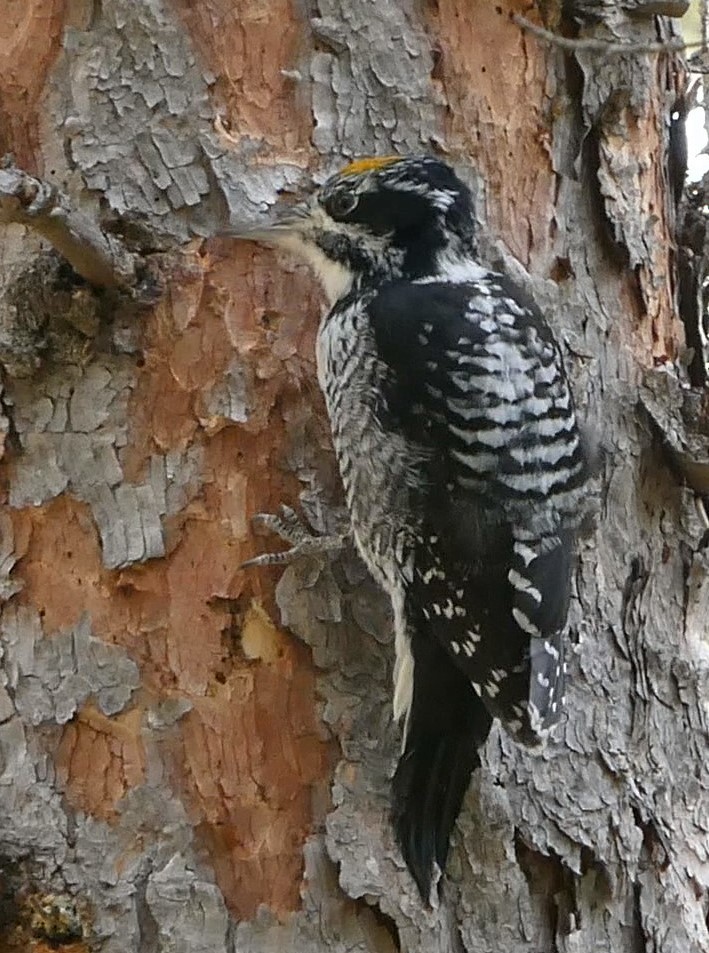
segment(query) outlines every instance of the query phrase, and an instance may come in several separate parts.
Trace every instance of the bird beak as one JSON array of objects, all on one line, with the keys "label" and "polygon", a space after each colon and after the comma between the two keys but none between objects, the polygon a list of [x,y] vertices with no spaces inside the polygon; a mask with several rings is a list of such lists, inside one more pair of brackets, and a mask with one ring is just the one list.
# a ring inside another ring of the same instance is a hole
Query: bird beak
[{"label": "bird beak", "polygon": [[285,243],[289,238],[302,231],[309,219],[312,211],[308,203],[278,207],[268,216],[256,222],[250,223],[235,223],[231,225],[221,234],[228,237],[273,245]]}]

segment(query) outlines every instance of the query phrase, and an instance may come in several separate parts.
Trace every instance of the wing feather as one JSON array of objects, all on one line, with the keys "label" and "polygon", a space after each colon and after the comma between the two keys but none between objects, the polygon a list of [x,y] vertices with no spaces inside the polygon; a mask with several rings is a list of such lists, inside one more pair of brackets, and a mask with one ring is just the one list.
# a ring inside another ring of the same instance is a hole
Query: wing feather
[{"label": "wing feather", "polygon": [[564,690],[563,634],[568,608],[574,539],[573,518],[587,471],[570,392],[558,347],[539,310],[520,296],[501,276],[493,275],[459,286],[443,282],[393,284],[377,295],[369,306],[377,347],[384,369],[384,405],[393,425],[421,450],[421,459],[426,461],[424,502],[414,559],[414,581],[407,589],[407,615],[414,628],[432,633],[493,715],[498,715],[520,739],[532,742],[561,716]]}]

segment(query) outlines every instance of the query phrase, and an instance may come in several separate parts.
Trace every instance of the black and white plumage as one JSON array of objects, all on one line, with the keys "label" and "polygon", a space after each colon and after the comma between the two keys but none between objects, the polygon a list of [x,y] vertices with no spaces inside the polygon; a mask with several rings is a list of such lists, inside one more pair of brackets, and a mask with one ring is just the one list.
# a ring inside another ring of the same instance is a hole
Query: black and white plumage
[{"label": "black and white plumage", "polygon": [[494,716],[522,743],[534,744],[561,718],[564,702],[564,631],[568,608],[575,534],[587,471],[560,351],[542,314],[505,276],[488,270],[475,261],[472,207],[468,190],[448,166],[433,157],[394,158],[357,161],[330,180],[307,204],[286,210],[277,221],[246,236],[280,244],[304,256],[314,266],[331,300],[331,311],[322,319],[317,342],[318,377],[325,396],[356,545],[370,570],[393,601],[396,637],[394,712],[404,725],[403,751],[393,780],[393,821],[402,852],[425,900],[429,897],[435,865],[444,869],[451,829]]}]

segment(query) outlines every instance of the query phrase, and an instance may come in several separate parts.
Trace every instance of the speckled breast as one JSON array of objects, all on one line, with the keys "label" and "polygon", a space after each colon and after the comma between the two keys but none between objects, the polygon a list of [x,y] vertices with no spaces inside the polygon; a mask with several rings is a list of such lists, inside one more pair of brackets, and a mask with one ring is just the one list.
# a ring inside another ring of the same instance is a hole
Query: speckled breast
[{"label": "speckled breast", "polygon": [[388,591],[392,591],[407,560],[410,540],[416,528],[412,527],[410,498],[417,481],[416,452],[401,435],[386,429],[382,419],[382,378],[386,370],[377,357],[374,339],[365,310],[358,302],[343,308],[338,306],[321,322],[317,343],[318,378],[326,400],[335,449],[356,541],[361,554],[375,578]]}]

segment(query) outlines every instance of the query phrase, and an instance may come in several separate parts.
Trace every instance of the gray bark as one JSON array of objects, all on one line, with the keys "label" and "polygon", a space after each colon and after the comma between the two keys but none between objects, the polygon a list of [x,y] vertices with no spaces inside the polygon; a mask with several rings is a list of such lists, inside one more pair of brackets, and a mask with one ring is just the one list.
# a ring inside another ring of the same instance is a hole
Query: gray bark
[{"label": "gray bark", "polygon": [[[598,451],[595,525],[582,543],[571,621],[572,681],[564,730],[540,755],[519,749],[495,726],[458,823],[440,907],[424,910],[387,825],[388,787],[400,739],[390,717],[392,645],[388,607],[351,552],[334,562],[307,560],[287,568],[275,589],[281,621],[311,653],[296,656],[317,681],[317,742],[336,752],[333,770],[312,783],[311,828],[302,845],[304,876],[295,905],[242,912],[249,874],[240,853],[204,846],[210,801],[186,797],[182,771],[200,744],[185,726],[209,698],[270,663],[246,645],[242,592],[268,593],[269,570],[233,582],[238,561],[255,551],[246,529],[249,512],[272,505],[257,448],[272,430],[286,436],[267,461],[283,488],[300,486],[299,502],[316,530],[328,530],[339,500],[309,353],[299,355],[293,341],[311,340],[318,305],[273,291],[284,265],[266,254],[255,264],[226,243],[208,245],[215,257],[232,256],[252,325],[281,308],[287,316],[269,335],[269,354],[245,344],[253,329],[234,320],[225,367],[201,380],[171,440],[156,431],[143,469],[132,468],[128,454],[147,401],[142,370],[161,333],[164,299],[146,333],[144,317],[78,285],[68,294],[56,260],[24,226],[7,226],[0,270],[4,295],[0,339],[6,375],[3,415],[6,495],[0,563],[0,937],[83,942],[100,953],[264,953],[268,951],[585,953],[591,950],[707,953],[709,896],[709,666],[706,483],[689,478],[684,463],[708,466],[697,432],[678,434],[683,331],[676,315],[671,200],[665,149],[682,70],[673,56],[572,57],[530,38],[487,4],[442,0],[430,11],[412,0],[321,0],[313,17],[295,11],[300,53],[281,65],[294,85],[293,102],[313,124],[307,156],[233,126],[225,135],[215,77],[175,4],[162,0],[107,0],[99,6],[75,4],[46,84],[41,126],[41,161],[84,215],[138,225],[172,256],[161,264],[175,313],[166,333],[200,348],[199,323],[220,320],[226,295],[209,297],[185,242],[263,212],[279,192],[320,181],[350,156],[442,149],[475,188],[484,256],[517,255],[562,344],[579,408]],[[239,546],[200,607],[205,618],[224,610],[238,630],[229,655],[189,673],[178,620],[148,623],[135,639],[107,633],[110,615],[143,594],[140,572],[175,565],[188,530],[200,521],[229,523]],[[146,762],[109,811],[90,811],[73,791],[92,775],[92,762],[57,771],[68,726],[99,725],[140,712],[138,737]],[[42,522],[69,531],[76,523],[101,560],[77,585],[64,552],[72,623],[53,627],[61,594],[30,581],[42,559]],[[681,4],[633,4],[585,26],[585,34],[654,43],[657,23],[628,12],[674,12]],[[233,501],[212,504],[214,441],[233,439]],[[214,35],[243,32],[255,44],[259,16],[229,19],[214,5]],[[220,789],[220,761],[197,762],[196,789]],[[253,738],[224,733],[220,750],[248,749]],[[171,354],[173,378],[187,381],[192,365]],[[524,162],[514,139],[545,145]],[[100,616],[91,587],[111,595]],[[267,735],[275,745],[282,731],[275,715]],[[308,333],[293,315],[308,308]]]}]

